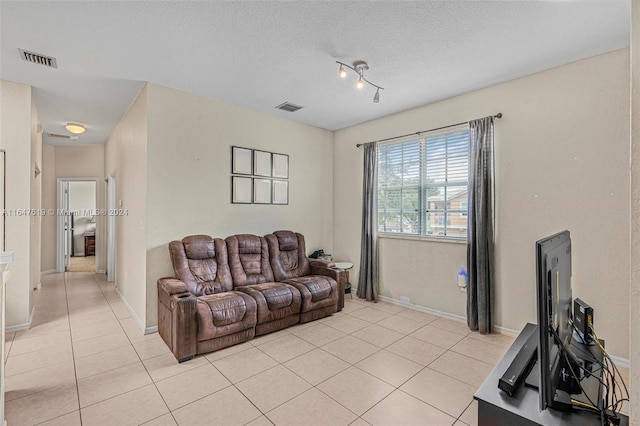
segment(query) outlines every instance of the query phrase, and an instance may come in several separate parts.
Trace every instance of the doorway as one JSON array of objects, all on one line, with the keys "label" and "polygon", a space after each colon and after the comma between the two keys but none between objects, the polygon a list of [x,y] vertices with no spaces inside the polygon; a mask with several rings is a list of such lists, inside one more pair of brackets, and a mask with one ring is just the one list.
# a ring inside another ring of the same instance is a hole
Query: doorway
[{"label": "doorway", "polygon": [[97,178],[58,178],[58,235],[57,268],[58,272],[96,272],[97,230],[97,224],[100,211],[97,207]]}]

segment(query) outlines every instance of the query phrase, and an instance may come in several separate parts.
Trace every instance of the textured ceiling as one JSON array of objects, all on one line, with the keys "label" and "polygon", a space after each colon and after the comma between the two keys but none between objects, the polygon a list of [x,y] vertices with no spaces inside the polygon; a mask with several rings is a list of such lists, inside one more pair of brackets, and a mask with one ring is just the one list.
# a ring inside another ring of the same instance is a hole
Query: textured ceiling
[{"label": "textured ceiling", "polygon": [[[80,2],[0,2],[0,78],[33,86],[36,104],[45,132],[63,133],[66,121],[84,122],[89,130],[75,143],[104,143],[146,80],[152,82],[331,130],[342,128],[585,58],[629,46],[629,1],[606,0],[602,1],[486,1],[360,2],[355,1],[291,2],[145,2],[88,1]],[[364,76],[384,88],[379,103],[371,102],[375,92],[370,86],[358,93],[354,88],[356,74],[350,73],[346,81],[338,79],[336,60],[348,63],[364,59],[371,66]],[[20,60],[18,48],[56,57],[58,69],[49,69]],[[294,114],[273,109],[285,100],[305,107]],[[61,142],[44,136],[46,143]]]}]

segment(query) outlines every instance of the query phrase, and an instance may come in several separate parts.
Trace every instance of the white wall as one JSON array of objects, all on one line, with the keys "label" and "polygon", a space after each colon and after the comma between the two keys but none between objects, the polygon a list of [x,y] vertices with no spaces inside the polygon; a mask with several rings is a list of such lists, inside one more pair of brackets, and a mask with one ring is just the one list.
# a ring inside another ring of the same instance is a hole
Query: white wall
[{"label": "white wall", "polygon": [[116,287],[132,310],[141,327],[145,327],[146,307],[146,238],[147,200],[146,190],[147,168],[147,86],[145,85],[110,136],[105,146],[105,159],[104,174],[108,176],[115,171],[117,184],[116,195],[119,207],[128,210],[128,215],[116,216],[116,243],[117,248],[116,261]]},{"label": "white wall", "polygon": [[[321,247],[328,251],[332,250],[333,180],[333,137],[331,132],[277,117],[252,111],[225,103],[153,84],[148,84],[147,247],[147,327],[156,325],[157,295],[157,279],[164,276],[173,276],[168,250],[168,243],[191,234],[206,234],[222,238],[239,233],[265,234],[281,229],[289,229],[304,233],[308,252]],[[231,204],[231,145],[288,154],[290,167],[289,190],[289,205],[253,205]]]},{"label": "white wall", "polygon": [[[6,209],[31,209],[32,163],[32,102],[30,86],[0,80],[0,149],[6,150]],[[15,260],[9,267],[12,274],[10,284],[7,288],[6,301],[6,323],[8,327],[28,327],[30,318],[32,286],[30,257],[31,249],[31,233],[30,216],[15,216],[11,215],[6,217],[6,250],[15,252]]]},{"label": "white wall", "polygon": [[640,2],[632,1],[631,6],[632,13],[631,24],[631,82],[632,86],[631,107],[631,239],[631,264],[630,270],[631,274],[629,305],[630,312],[635,312],[629,317],[630,339],[630,359],[631,363],[630,376],[631,381],[630,398],[631,424],[635,426],[640,425],[640,317],[638,313],[640,309]]},{"label": "white wall", "polygon": [[[629,123],[629,50],[620,50],[578,62],[336,132],[334,149],[335,205],[342,207],[334,213],[334,255],[356,263],[351,281],[356,282],[359,257],[362,172],[362,152],[354,144],[441,126],[502,112],[505,117],[496,122],[496,287],[496,325],[519,331],[526,322],[536,322],[534,243],[537,239],[567,228],[573,233],[573,294],[594,306],[596,328],[605,339],[612,354],[627,359],[629,355],[629,331],[623,324],[628,323],[629,217],[628,133]],[[411,240],[383,240],[381,246],[381,294],[387,296],[412,294],[412,303],[464,316],[466,299],[455,286],[455,275],[465,258],[465,245]]]},{"label": "white wall", "polygon": [[[56,211],[57,207],[55,163],[55,149],[54,145],[42,144],[42,162],[41,169],[42,173],[41,177],[42,181],[42,208],[46,211]],[[56,271],[56,252],[57,248],[56,243],[57,238],[56,221],[56,216],[47,214],[41,218],[41,271],[48,273]]]},{"label": "white wall", "polygon": [[73,181],[69,183],[69,210],[75,212],[79,212],[74,217],[74,256],[85,256],[84,247],[84,232],[95,231],[96,223],[90,223],[93,216],[90,214],[96,210],[96,181]]}]

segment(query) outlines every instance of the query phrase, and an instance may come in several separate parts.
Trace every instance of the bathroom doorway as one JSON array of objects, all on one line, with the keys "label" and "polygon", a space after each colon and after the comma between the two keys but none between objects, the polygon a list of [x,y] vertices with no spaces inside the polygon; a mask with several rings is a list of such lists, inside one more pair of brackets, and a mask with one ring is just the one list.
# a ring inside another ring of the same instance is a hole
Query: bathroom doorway
[{"label": "bathroom doorway", "polygon": [[97,179],[81,178],[68,179],[58,178],[58,253],[57,260],[58,272],[96,272],[96,226],[100,212],[97,208]]}]

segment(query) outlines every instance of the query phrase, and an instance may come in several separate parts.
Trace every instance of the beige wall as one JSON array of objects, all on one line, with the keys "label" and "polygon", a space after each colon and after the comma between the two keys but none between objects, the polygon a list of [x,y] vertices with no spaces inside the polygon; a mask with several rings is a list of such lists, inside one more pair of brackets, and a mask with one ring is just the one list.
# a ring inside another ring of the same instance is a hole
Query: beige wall
[{"label": "beige wall", "polygon": [[[537,239],[564,229],[571,230],[573,243],[573,294],[594,305],[597,331],[606,338],[611,354],[624,358],[629,357],[628,328],[619,326],[628,322],[629,258],[629,174],[624,165],[628,164],[629,92],[629,50],[620,50],[592,58],[336,132],[334,149],[335,205],[341,207],[334,215],[334,255],[356,263],[352,280],[356,283],[359,257],[362,166],[362,152],[354,144],[436,127],[502,112],[505,117],[496,123],[496,279],[496,325],[519,331],[526,322],[536,322],[534,244]],[[412,240],[383,240],[381,246],[381,294],[387,296],[411,295],[412,303],[464,317],[466,300],[455,284],[455,276],[465,258],[465,245]]]},{"label": "beige wall", "polygon": [[[105,160],[105,145],[88,145],[86,146],[55,146],[54,164],[55,176],[53,201],[57,204],[57,178],[96,178],[98,209],[105,209],[106,205]],[[106,216],[97,216],[96,227],[96,266],[98,271],[104,272],[106,268],[106,228],[107,220]],[[54,229],[47,228],[46,233],[57,233],[54,220],[53,225]],[[49,228],[52,224],[47,222]],[[47,187],[51,187],[48,182]]]},{"label": "beige wall", "polygon": [[[55,211],[57,207],[56,190],[55,159],[55,149],[54,145],[42,144],[42,163],[41,167],[42,173],[42,208],[46,211]],[[41,218],[41,228],[42,232],[41,245],[41,271],[44,273],[53,273],[56,269],[56,241],[57,237],[56,224],[56,216],[48,214]]]},{"label": "beige wall", "polygon": [[[30,189],[30,208],[35,211],[40,211],[42,198],[41,192],[42,186],[42,135],[39,131],[39,121],[35,103],[32,98],[31,105],[31,146]],[[41,225],[42,215],[33,215],[30,219],[30,253],[29,257],[30,267],[30,280],[31,288],[34,289],[38,287],[40,283],[41,259]],[[35,174],[36,168],[41,172],[37,175]]]},{"label": "beige wall", "polygon": [[145,85],[112,133],[105,146],[105,177],[115,172],[116,182],[116,197],[119,208],[127,209],[128,215],[116,216],[116,287],[134,314],[140,326],[145,327],[146,307],[146,242],[147,198],[146,192],[147,166],[147,86]]},{"label": "beige wall", "polygon": [[631,424],[635,426],[640,425],[640,317],[638,313],[640,309],[640,2],[632,0],[631,5],[632,10],[631,27],[631,82],[632,86],[631,107],[631,238],[631,260],[630,311],[634,313],[630,318],[629,324],[630,330],[630,356],[631,368],[630,372],[631,384],[630,396]]},{"label": "beige wall", "polygon": [[[6,209],[30,209],[33,171],[31,150],[32,144],[32,108],[31,87],[24,85],[0,80],[0,149],[6,150]],[[6,217],[6,250],[15,252],[15,261],[8,267],[11,271],[11,282],[7,287],[6,302],[6,325],[11,328],[25,327],[29,325],[31,306],[32,283],[30,270],[31,238],[30,216],[15,216],[11,215]]]},{"label": "beige wall", "polygon": [[[192,234],[201,233],[223,238],[237,233],[251,233],[261,235],[280,229],[289,229],[304,233],[308,252],[321,247],[330,252],[332,248],[333,180],[333,161],[332,132],[153,84],[148,84],[147,247],[147,327],[156,325],[157,296],[156,283],[158,278],[173,275],[168,252],[168,242]],[[231,204],[230,184],[231,150],[232,145],[288,154],[290,167],[289,205],[251,205]]]}]

